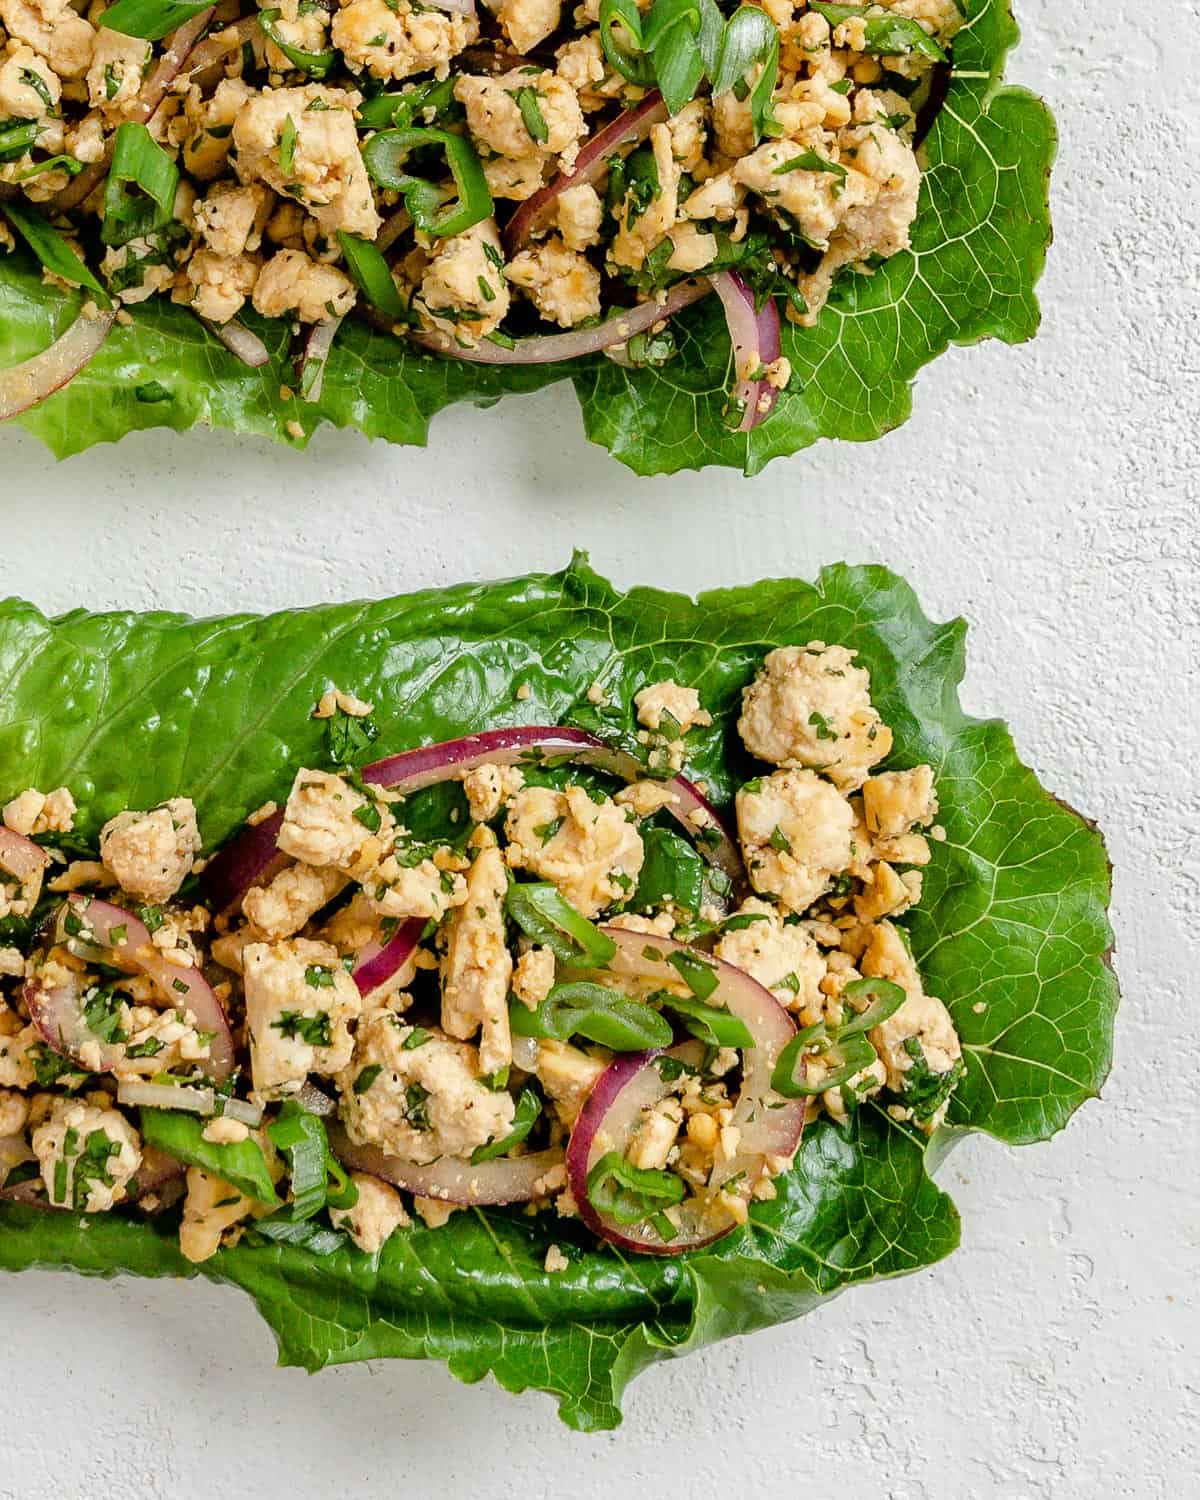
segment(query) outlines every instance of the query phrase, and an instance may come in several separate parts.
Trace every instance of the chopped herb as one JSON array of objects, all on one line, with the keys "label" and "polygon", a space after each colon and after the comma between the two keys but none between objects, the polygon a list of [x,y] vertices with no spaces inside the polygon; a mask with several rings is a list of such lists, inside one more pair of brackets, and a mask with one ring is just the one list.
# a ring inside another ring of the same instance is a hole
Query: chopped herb
[{"label": "chopped herb", "polygon": [[311,1017],[297,1011],[283,1011],[279,1020],[271,1023],[271,1027],[280,1031],[283,1036],[289,1039],[298,1039],[312,1047],[328,1047],[332,1040],[332,1023],[328,1012],[319,1012]]},{"label": "chopped herb", "polygon": [[427,1131],[431,1129],[427,1106],[427,1102],[431,1092],[418,1082],[413,1082],[407,1088],[405,1094],[405,1103],[407,1122],[416,1131]]},{"label": "chopped herb", "polygon": [[321,965],[309,965],[305,971],[305,981],[308,986],[317,989],[334,987],[335,982],[333,971],[328,967]]},{"label": "chopped herb", "polygon": [[409,1034],[402,1043],[402,1050],[409,1051],[418,1049],[433,1039],[431,1032],[419,1026],[414,1026]]},{"label": "chopped herb", "polygon": [[353,1083],[353,1094],[361,1095],[369,1091],[379,1076],[382,1070],[382,1064],[369,1064],[360,1070]]},{"label": "chopped herb", "polygon": [[825,740],[834,741],[838,739],[838,734],[832,729],[824,716],[816,711],[812,711],[807,722],[816,729],[818,740]]},{"label": "chopped herb", "polygon": [[776,825],[772,832],[768,841],[771,847],[782,853],[792,854],[792,846],[790,841],[779,825]]}]

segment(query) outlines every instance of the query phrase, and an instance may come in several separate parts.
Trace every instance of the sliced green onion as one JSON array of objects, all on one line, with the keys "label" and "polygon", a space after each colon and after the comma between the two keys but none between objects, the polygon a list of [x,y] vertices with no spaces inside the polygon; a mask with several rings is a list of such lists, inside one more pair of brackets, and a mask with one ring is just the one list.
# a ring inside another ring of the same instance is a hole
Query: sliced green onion
[{"label": "sliced green onion", "polygon": [[642,87],[650,87],[657,81],[654,63],[645,49],[641,14],[635,0],[601,0],[599,11],[600,40],[605,57],[613,68],[628,81]]},{"label": "sliced green onion", "polygon": [[289,112],[285,117],[281,130],[278,147],[278,160],[280,169],[285,177],[290,176],[294,168],[298,133],[294,119]]},{"label": "sliced green onion", "polygon": [[[299,48],[285,40],[279,32],[277,24],[282,14],[281,9],[275,8],[259,12],[258,18],[259,25],[266,36],[283,55],[299,70],[317,79],[324,78],[332,69],[337,61],[337,51],[332,48],[315,53]],[[310,13],[302,3],[298,14]]]},{"label": "sliced green onion", "polygon": [[[436,129],[405,128],[381,131],[365,143],[361,154],[372,180],[382,187],[402,194],[417,229],[436,238],[451,237],[492,216],[493,202],[480,160],[471,143],[462,136]],[[443,193],[436,184],[405,172],[404,165],[411,152],[432,147],[443,151],[459,197],[457,207],[443,208]]]},{"label": "sliced green onion", "polygon": [[350,276],[369,302],[388,317],[398,322],[408,322],[409,313],[394,282],[388,265],[382,253],[375,244],[361,237],[339,230],[338,237]]},{"label": "sliced green onion", "polygon": [[18,160],[32,149],[43,129],[42,124],[34,120],[25,121],[9,120],[0,125],[0,163],[6,163]]},{"label": "sliced green onion", "polygon": [[639,1223],[682,1201],[685,1191],[684,1181],[677,1175],[667,1171],[637,1168],[619,1153],[614,1151],[602,1156],[587,1175],[587,1196],[595,1210],[622,1225]]},{"label": "sliced green onion", "polygon": [[98,23],[101,27],[129,36],[153,41],[163,38],[187,21],[211,8],[211,0],[115,0],[114,4],[103,12]]},{"label": "sliced green onion", "polygon": [[[294,1099],[285,1102],[279,1115],[268,1128],[268,1134],[273,1144],[289,1159],[293,1218],[297,1221],[310,1218],[327,1206],[350,1208],[357,1202],[357,1190],[330,1150],[323,1121],[317,1116],[305,1110]],[[330,1177],[335,1183],[330,1191]]]},{"label": "sliced green onion", "polygon": [[524,1089],[521,1094],[514,1114],[513,1127],[509,1134],[501,1139],[490,1142],[475,1149],[469,1160],[475,1165],[506,1155],[528,1136],[541,1112],[541,1102],[537,1094],[531,1089]]},{"label": "sliced green onion", "polygon": [[73,177],[83,170],[83,163],[68,155],[58,155],[44,160],[35,164],[25,171],[17,174],[15,181],[24,181],[45,173],[49,171],[63,170]]},{"label": "sliced green onion", "polygon": [[566,1042],[576,1034],[620,1053],[670,1046],[673,1036],[669,1022],[645,1002],[634,1000],[604,986],[587,982],[575,982],[555,986],[533,1011],[519,1001],[510,1006],[510,1028],[518,1035]]},{"label": "sliced green onion", "polygon": [[[843,1040],[835,1034],[831,1037],[824,1023],[818,1023],[800,1031],[789,1041],[780,1054],[772,1074],[771,1087],[785,1098],[813,1097],[844,1084],[876,1060],[876,1052],[864,1035],[852,1033]],[[834,1066],[813,1084],[796,1079],[796,1066],[810,1053]]]},{"label": "sliced green onion", "polygon": [[605,966],[616,954],[616,944],[563,898],[551,883],[511,884],[506,899],[507,914],[527,935],[540,945],[550,947],[560,962],[579,963],[582,959],[592,968]]},{"label": "sliced green onion", "polygon": [[431,109],[437,116],[455,104],[454,90],[455,78],[452,73],[444,80],[434,81],[408,88],[396,94],[382,93],[363,101],[357,112],[357,122],[360,129],[383,130],[391,127],[404,128],[411,126],[419,115],[424,116]]},{"label": "sliced green onion", "polygon": [[545,144],[549,138],[549,131],[539,103],[539,93],[533,86],[525,85],[510,93],[519,110],[525,130],[533,141],[538,144]]},{"label": "sliced green onion", "polygon": [[899,985],[881,978],[871,977],[854,981],[844,986],[841,994],[844,999],[865,999],[869,1002],[864,1010],[858,1013],[850,1012],[849,1018],[836,1029],[836,1038],[839,1043],[847,1037],[866,1032],[883,1023],[897,1012],[906,999],[906,991]]},{"label": "sliced green onion", "polygon": [[947,62],[946,53],[934,38],[913,19],[885,12],[869,13],[865,6],[821,2],[821,0],[811,0],[810,8],[819,14],[834,28],[846,21],[861,18],[864,23],[865,34],[864,51],[875,54],[892,55],[914,52],[936,61]]},{"label": "sliced green onion", "polygon": [[742,4],[730,19],[723,34],[719,59],[712,77],[713,95],[727,92],[743,81],[751,68],[761,65],[761,75],[749,94],[755,141],[771,127],[770,100],[777,80],[780,42],[778,29],[764,11],[755,6]]},{"label": "sliced green onion", "polygon": [[692,953],[681,951],[674,951],[667,956],[667,961],[680,975],[696,998],[702,1001],[707,1000],[718,987],[719,975],[716,967]]},{"label": "sliced green onion", "polygon": [[27,243],[45,268],[64,280],[77,284],[87,289],[104,309],[111,308],[111,300],[106,290],[69,245],[63,233],[53,227],[39,214],[22,205],[7,202],[0,206],[0,210]]},{"label": "sliced green onion", "polygon": [[685,1028],[690,1034],[707,1045],[716,1047],[749,1048],[755,1045],[754,1037],[745,1023],[725,1009],[709,1006],[694,998],[677,996],[664,992],[654,997],[663,1007],[681,1016]]},{"label": "sliced green onion", "polygon": [[[799,169],[831,174],[843,179],[847,177],[847,169],[839,164],[821,156],[813,150],[807,149],[773,169],[773,175],[783,175]],[[826,733],[822,735],[819,731],[818,738],[837,738]],[[813,714],[810,723],[819,716]]]},{"label": "sliced green onion", "polygon": [[151,235],[173,219],[175,198],[179,182],[179,170],[171,157],[153,138],[145,125],[125,121],[117,130],[110,169],[105,189],[101,238],[107,246],[121,246],[136,238]]}]

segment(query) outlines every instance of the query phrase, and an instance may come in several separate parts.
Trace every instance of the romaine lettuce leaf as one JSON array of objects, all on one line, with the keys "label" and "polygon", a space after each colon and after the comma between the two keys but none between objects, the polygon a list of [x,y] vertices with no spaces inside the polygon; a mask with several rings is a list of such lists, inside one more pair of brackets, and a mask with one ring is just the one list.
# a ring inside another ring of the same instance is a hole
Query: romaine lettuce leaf
[{"label": "romaine lettuce leaf", "polygon": [[[929,1143],[868,1104],[844,1131],[824,1121],[811,1128],[776,1201],[755,1205],[750,1225],[709,1250],[678,1258],[628,1257],[596,1244],[570,1220],[532,1221],[516,1212],[458,1212],[444,1229],[401,1232],[376,1259],[342,1250],[327,1257],[248,1239],[202,1266],[202,1274],[246,1288],[277,1335],[282,1361],[306,1367],[383,1356],[442,1358],[465,1381],[492,1373],[506,1389],[553,1392],[566,1422],[583,1429],[616,1425],[623,1386],[648,1363],[800,1315],[847,1285],[926,1267],[957,1245],[958,1216],[928,1171],[961,1130],[980,1129],[1013,1144],[1047,1138],[1098,1088],[1108,1070],[1117,987],[1107,964],[1109,870],[1099,835],[1043,790],[1018,760],[1003,725],[966,719],[958,705],[965,626],[927,622],[908,586],[880,567],[829,567],[814,584],[782,580],[688,598],[645,589],[620,594],[577,558],[564,573],[422,593],[380,602],[197,621],[169,614],[70,614],[52,622],[21,600],[0,604],[0,798],[31,784],[73,786],[85,835],[122,807],[192,794],[209,844],[229,834],[248,808],[285,793],[297,762],[320,763],[323,726],[307,716],[322,690],[334,683],[375,701],[381,752],[507,723],[562,721],[589,710],[587,688],[599,679],[614,703],[628,706],[638,688],[668,675],[696,686],[717,722],[698,735],[692,766],[724,804],[748,769],[731,728],[742,689],[770,647],[822,638],[855,647],[872,673],[873,697],[896,736],[891,764],[933,763],[946,831],[908,930],[931,992],[947,1000],[963,1039],[968,1073],[952,1104],[951,1125]],[[85,1217],[0,1205],[0,1267],[61,1266],[98,1274],[193,1274],[161,1228],[117,1215]],[[542,1265],[551,1241],[565,1248],[570,1269],[547,1275]]]},{"label": "romaine lettuce leaf", "polygon": [[[1039,324],[1034,292],[1050,237],[1047,179],[1055,151],[1055,125],[1045,105],[1022,89],[1000,86],[1004,59],[1018,37],[1007,0],[961,0],[969,19],[954,43],[954,69],[946,101],[922,150],[926,169],[912,251],[894,257],[871,275],[847,274],[812,330],[785,323],[783,351],[796,373],[771,418],[750,434],[731,434],[722,423],[721,410],[730,379],[729,341],[714,297],[692,308],[676,324],[682,354],[661,369],[623,369],[601,355],[560,367],[502,370],[438,360],[352,321],[344,324],[327,365],[321,399],[314,405],[280,401],[280,385],[293,383],[287,358],[288,329],[245,318],[266,339],[272,362],[261,371],[250,371],[219,345],[189,313],[159,299],[135,309],[133,326],[116,329],[94,362],[64,390],[20,419],[61,457],[130,431],[164,425],[180,430],[203,423],[289,442],[305,442],[319,422],[356,427],[371,436],[409,444],[426,442],[431,417],[458,400],[489,406],[505,393],[525,393],[568,375],[575,382],[587,435],[639,474],[660,474],[714,463],[756,473],[772,458],[798,451],[822,437],[870,440],[906,421],[911,409],[911,383],[919,369],[953,343],[971,343],[989,335],[1011,343],[1031,338]],[[22,360],[48,344],[75,316],[78,300],[42,285],[40,273],[24,255],[0,255],[0,367]],[[297,441],[286,430],[298,420],[306,434]]]}]

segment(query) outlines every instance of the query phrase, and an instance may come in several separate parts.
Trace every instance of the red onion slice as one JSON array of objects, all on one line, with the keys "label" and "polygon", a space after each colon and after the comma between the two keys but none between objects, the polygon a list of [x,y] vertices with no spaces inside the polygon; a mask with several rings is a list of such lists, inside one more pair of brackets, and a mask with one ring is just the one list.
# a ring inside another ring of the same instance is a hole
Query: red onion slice
[{"label": "red onion slice", "polygon": [[81,1060],[81,1050],[85,1044],[92,1043],[98,1048],[100,1071],[111,1071],[124,1059],[124,1048],[99,1041],[88,1028],[84,1020],[79,978],[74,972],[69,971],[61,983],[49,985],[38,975],[26,980],[21,992],[31,1020],[49,1047],[56,1052],[84,1066]]},{"label": "red onion slice", "polygon": [[654,125],[668,119],[668,110],[658,91],[654,90],[637,104],[614,119],[581,147],[571,171],[562,173],[519,205],[506,226],[503,236],[506,255],[510,260],[538,230],[546,226],[558,197],[567,190],[582,185],[594,185],[608,175],[608,158],[623,147],[635,145],[644,140]]},{"label": "red onion slice", "polygon": [[[611,748],[587,731],[564,726],[520,726],[490,731],[397,754],[362,768],[362,779],[405,795],[456,778],[463,772],[485,763],[514,764],[535,751],[552,758],[566,756],[629,782],[645,778],[644,769],[630,753]],[[715,829],[718,837],[697,841],[702,858],[729,877],[735,892],[745,885],[745,874],[739,850],[718,814],[693,783],[681,775],[661,783],[676,799],[667,809],[693,840],[698,832],[689,818],[699,813],[703,825]]]},{"label": "red onion slice", "polygon": [[409,334],[412,341],[444,357],[497,366],[513,366],[561,362],[601,352],[614,345],[626,343],[631,337],[652,327],[708,294],[711,288],[707,280],[683,282],[669,290],[661,301],[651,301],[615,312],[599,324],[559,334],[535,336],[514,341],[509,348],[485,338],[466,348],[448,335],[428,329]]},{"label": "red onion slice", "polygon": [[270,357],[268,349],[261,339],[235,317],[222,325],[201,317],[200,322],[233,354],[244,364],[251,369],[261,368],[269,362]]},{"label": "red onion slice", "polygon": [[256,824],[247,824],[209,861],[202,874],[202,886],[215,914],[220,916],[239,906],[245,894],[252,886],[266,884],[292,861],[278,849],[276,840],[284,818],[284,810],[279,810]]},{"label": "red onion slice", "polygon": [[644,1111],[671,1091],[654,1064],[657,1052],[617,1058],[591,1091],[570,1138],[567,1161],[571,1191],[587,1224],[599,1235],[627,1249],[659,1254],[676,1254],[703,1247],[730,1232],[735,1222],[714,1198],[725,1182],[735,1183],[736,1194],[748,1201],[767,1166],[766,1157],[791,1157],[799,1144],[805,1115],[804,1101],[783,1101],[769,1086],[775,1062],[795,1031],[794,1024],[769,991],[739,969],[675,941],[607,926],[601,929],[615,942],[619,951],[608,967],[609,974],[647,979],[660,985],[679,983],[679,972],[666,961],[669,954],[682,953],[717,970],[718,986],[711,1000],[719,1000],[750,1029],[756,1044],[742,1051],[743,1079],[731,1124],[741,1132],[737,1152],[713,1170],[707,1195],[684,1200],[678,1235],[665,1242],[649,1224],[620,1225],[598,1212],[587,1197],[587,1179],[599,1158],[612,1150],[625,1154]]},{"label": "red onion slice", "polygon": [[[343,315],[324,319],[308,327],[301,336],[299,353],[295,363],[295,380],[302,400],[311,403],[319,401],[324,380],[326,363],[337,333],[344,319]],[[305,389],[306,378],[311,378],[309,386]],[[308,377],[310,367],[314,373]]]},{"label": "red onion slice", "polygon": [[474,1165],[466,1160],[446,1157],[424,1166],[387,1154],[377,1147],[353,1144],[339,1127],[330,1127],[329,1134],[334,1153],[346,1167],[376,1176],[418,1196],[464,1205],[493,1206],[529,1201],[542,1194],[545,1176],[564,1162],[564,1152],[557,1147],[519,1157],[500,1158]]},{"label": "red onion slice", "polygon": [[733,347],[737,377],[735,395],[743,410],[737,432],[750,432],[772,412],[780,392],[766,380],[749,378],[757,371],[779,359],[781,352],[781,335],[779,315],[774,298],[768,297],[761,308],[757,308],[754,294],[742,279],[733,272],[719,272],[712,277],[712,285],[722,302]]},{"label": "red onion slice", "polygon": [[0,868],[23,883],[43,872],[48,862],[48,857],[44,850],[32,840],[0,824]]},{"label": "red onion slice", "polygon": [[712,1242],[734,1227],[727,1218],[720,1222],[701,1221],[694,1213],[686,1213],[679,1235],[665,1242],[650,1225],[621,1225],[595,1208],[588,1194],[588,1176],[599,1159],[610,1152],[626,1153],[645,1112],[670,1093],[674,1086],[655,1065],[660,1057],[669,1055],[687,1061],[698,1061],[703,1049],[695,1042],[664,1051],[654,1050],[618,1056],[595,1083],[572,1130],[567,1151],[568,1182],[582,1219],[595,1234],[631,1251],[676,1255]]},{"label": "red onion slice", "polygon": [[[219,1083],[235,1069],[234,1045],[227,1018],[215,993],[198,968],[179,966],[168,961],[153,944],[146,926],[129,911],[95,897],[85,897],[76,893],[69,896],[61,909],[56,926],[58,940],[84,954],[132,972],[141,972],[151,980],[169,1007],[192,1011],[198,1029],[213,1033],[207,1072]],[[64,928],[68,910],[78,917],[90,935],[70,936]],[[113,930],[124,928],[121,941],[114,941]],[[47,1036],[48,1043],[58,1051],[58,1044]]]},{"label": "red onion slice", "polygon": [[411,919],[401,925],[387,941],[372,940],[360,951],[351,974],[364,999],[390,980],[407,962],[417,947],[425,924],[421,919]]},{"label": "red onion slice", "polygon": [[48,349],[0,373],[0,421],[7,420],[39,404],[71,381],[93,358],[106,340],[115,322],[115,311],[108,311],[91,318],[79,317]]}]

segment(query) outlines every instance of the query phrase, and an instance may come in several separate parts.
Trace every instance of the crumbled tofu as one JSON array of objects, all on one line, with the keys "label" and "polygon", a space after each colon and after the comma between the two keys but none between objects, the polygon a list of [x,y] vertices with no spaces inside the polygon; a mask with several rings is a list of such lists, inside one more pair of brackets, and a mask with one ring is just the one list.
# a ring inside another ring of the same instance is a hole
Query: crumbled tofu
[{"label": "crumbled tofu", "polygon": [[524,776],[519,767],[485,763],[462,773],[462,782],[472,820],[478,823],[490,822],[524,785]]},{"label": "crumbled tofu", "polygon": [[20,1134],[24,1129],[29,1117],[29,1102],[21,1093],[11,1090],[0,1090],[0,1138],[11,1138]]},{"label": "crumbled tofu", "polygon": [[938,802],[934,787],[932,767],[921,765],[911,770],[886,772],[869,777],[863,784],[862,793],[866,825],[872,834],[887,838],[895,838],[907,834],[912,827],[932,825],[938,811]]},{"label": "crumbled tofu", "polygon": [[223,1236],[237,1224],[253,1212],[256,1204],[226,1181],[196,1166],[187,1168],[186,1181],[187,1187],[179,1233],[180,1250],[186,1259],[195,1264],[211,1258],[221,1246]]},{"label": "crumbled tofu", "polygon": [[192,255],[184,270],[187,285],[177,295],[188,301],[198,316],[218,324],[226,323],[239,312],[255,288],[262,264],[255,256],[224,256],[203,247]]},{"label": "crumbled tofu", "polygon": [[209,1143],[221,1145],[238,1144],[248,1139],[250,1132],[248,1127],[244,1122],[223,1116],[219,1116],[209,1121],[202,1132],[202,1138]]},{"label": "crumbled tofu", "polygon": [[97,33],[92,26],[77,13],[66,0],[0,0],[0,21],[11,37],[26,43],[48,62],[51,69],[62,80],[82,79],[90,66]]},{"label": "crumbled tofu", "polygon": [[280,851],[312,866],[333,866],[348,874],[362,871],[375,863],[383,852],[382,836],[392,829],[391,815],[334,773],[301,769],[294,780],[277,840]]},{"label": "crumbled tofu", "polygon": [[572,251],[583,251],[599,244],[604,208],[603,203],[595,188],[585,183],[566,190],[558,196],[556,209],[557,225],[565,246]]},{"label": "crumbled tofu", "polygon": [[353,1172],[350,1179],[359,1194],[356,1203],[350,1208],[329,1210],[334,1227],[345,1231],[359,1249],[368,1254],[376,1254],[398,1228],[410,1227],[411,1221],[396,1190],[378,1178],[359,1172]]},{"label": "crumbled tofu", "polygon": [[68,1098],[56,1099],[48,1118],[34,1129],[31,1139],[50,1203],[91,1212],[107,1211],[125,1198],[125,1188],[141,1164],[140,1137],[119,1112]]},{"label": "crumbled tofu", "polygon": [[526,293],[544,319],[569,329],[585,320],[599,318],[601,314],[601,283],[599,270],[583,255],[568,249],[561,238],[552,236],[536,246],[521,252],[506,266],[505,275],[509,282]]},{"label": "crumbled tofu", "polygon": [[442,1156],[467,1158],[475,1148],[510,1133],[515,1108],[508,1092],[491,1090],[480,1080],[478,1055],[473,1047],[436,1033],[419,1034],[389,1011],[374,1011],[362,1021],[356,1037],[353,1060],[337,1078],[342,1118],[350,1138],[360,1144],[377,1144],[390,1153],[424,1165]]},{"label": "crumbled tofu", "polygon": [[62,786],[45,795],[34,788],[27,789],[3,807],[3,822],[6,827],[26,837],[53,832],[69,832],[73,830],[76,805],[70,790]]},{"label": "crumbled tofu", "polygon": [[[563,156],[566,168],[573,163],[577,143],[587,129],[574,88],[551,72],[531,73],[522,68],[494,77],[462,76],[455,84],[455,96],[466,109],[468,127],[473,135],[496,153],[512,158],[526,158],[534,154]],[[533,99],[537,109],[523,115],[518,96]],[[544,128],[531,135],[526,116],[539,117]]]},{"label": "crumbled tofu", "polygon": [[348,878],[335,866],[315,867],[300,862],[283,870],[265,886],[252,887],[243,897],[242,910],[248,922],[264,937],[270,939],[285,938],[293,935],[345,888]]},{"label": "crumbled tofu", "polygon": [[194,222],[196,231],[214,254],[226,257],[238,257],[259,248],[266,216],[269,212],[272,199],[268,191],[260,184],[255,183],[245,186],[218,182],[194,205]]},{"label": "crumbled tofu", "polygon": [[335,47],[343,52],[352,71],[367,71],[373,78],[397,80],[431,70],[441,79],[447,76],[450,61],[480,34],[476,16],[445,13],[401,0],[382,0],[346,0],[333,16],[331,39]]},{"label": "crumbled tofu", "polygon": [[555,958],[551,949],[542,947],[531,947],[519,957],[513,973],[512,986],[514,994],[527,1006],[534,1009],[548,995],[553,987],[555,978]]},{"label": "crumbled tofu", "polygon": [[558,886],[565,898],[586,916],[593,917],[609,905],[632,894],[645,856],[641,837],[620,806],[608,799],[596,804],[582,787],[568,787],[564,792],[544,787],[525,787],[514,800],[504,827],[509,844],[506,855],[510,867],[528,870]]},{"label": "crumbled tofu", "polygon": [[375,208],[371,184],[360,153],[354,113],[361,99],[358,93],[310,83],[302,87],[273,89],[252,93],[236,116],[232,132],[242,182],[258,178],[277,193],[300,200],[329,234],[341,229],[373,240],[382,222]]},{"label": "crumbled tofu", "polygon": [[0,55],[0,114],[19,120],[49,120],[56,111],[61,97],[62,84],[58,76],[34,50],[18,41],[9,41]]},{"label": "crumbled tofu", "polygon": [[559,27],[562,10],[562,0],[500,0],[499,17],[502,27],[517,53],[527,53],[553,33]]},{"label": "crumbled tofu", "polygon": [[449,911],[462,905],[467,898],[466,882],[461,874],[439,866],[435,859],[423,858],[414,864],[402,864],[395,855],[388,855],[366,878],[366,893],[371,905],[378,915],[385,918],[439,920]]},{"label": "crumbled tofu", "polygon": [[686,733],[695,727],[706,727],[712,724],[712,715],[701,708],[698,692],[694,688],[683,687],[671,680],[665,680],[644,688],[636,694],[634,699],[639,723],[655,732],[662,730],[664,715],[669,715],[681,733]]},{"label": "crumbled tofu", "polygon": [[861,787],[870,767],[885,756],[891,748],[892,735],[870,702],[870,673],[854,664],[855,652],[815,640],[804,647],[788,647],[769,652],[755,681],[745,689],[738,730],[748,750],[758,758],[782,766],[803,766],[822,771],[844,792]]},{"label": "crumbled tofu", "polygon": [[563,1123],[569,1128],[574,1124],[591,1089],[608,1066],[609,1057],[594,1057],[573,1045],[552,1040],[543,1040],[538,1043],[535,1073],[556,1108]]},{"label": "crumbled tofu", "polygon": [[665,124],[657,124],[651,128],[650,139],[658,181],[658,194],[646,207],[638,206],[638,212],[633,213],[631,200],[628,194],[621,210],[618,232],[610,250],[611,259],[616,266],[635,271],[640,270],[648,254],[667,234],[676,220],[681,169],[674,157],[670,128]]},{"label": "crumbled tofu", "polygon": [[752,886],[761,893],[776,896],[795,913],[803,913],[827,888],[833,877],[845,871],[850,863],[853,813],[847,800],[811,770],[783,770],[745,785],[736,796],[737,819],[744,857]]},{"label": "crumbled tofu", "polygon": [[544,1262],[544,1269],[546,1273],[551,1274],[559,1273],[568,1269],[570,1262],[557,1244],[552,1244],[548,1247]]},{"label": "crumbled tofu", "polygon": [[254,1091],[266,1099],[296,1092],[310,1073],[331,1074],[347,1067],[353,1046],[348,1023],[358,1018],[362,1002],[356,985],[330,945],[300,938],[285,942],[250,944],[242,951],[247,1019]]},{"label": "crumbled tofu", "polygon": [[501,852],[494,844],[481,848],[468,872],[466,901],[454,911],[448,923],[445,955],[442,965],[441,1023],[447,1035],[462,1040],[472,1039],[480,1031],[479,1062],[485,1074],[497,1073],[512,1062],[507,1000],[512,961],[507,948],[504,907],[508,878]]},{"label": "crumbled tofu", "polygon": [[628,808],[640,819],[649,817],[678,801],[678,796],[661,782],[645,780],[632,783],[618,791],[614,799],[618,805]]},{"label": "crumbled tofu", "polygon": [[[0,1087],[18,1089],[30,1088],[36,1080],[36,1072],[31,1052],[42,1045],[40,1034],[31,1023],[12,1032],[0,1030]],[[0,1020],[10,1019],[10,1013],[0,1011]]]},{"label": "crumbled tofu", "polygon": [[667,1097],[644,1112],[626,1154],[627,1160],[638,1169],[660,1170],[666,1167],[679,1130],[683,1122],[683,1109],[678,1099]]},{"label": "crumbled tofu", "polygon": [[313,711],[312,717],[319,719],[329,719],[338,711],[352,718],[365,718],[374,712],[374,704],[347,693],[337,688],[331,688],[324,692]]},{"label": "crumbled tofu", "polygon": [[499,234],[493,219],[476,224],[460,235],[439,241],[423,277],[417,299],[418,307],[428,315],[429,326],[459,338],[467,337],[480,338],[495,329],[507,314],[510,306],[510,293],[503,273],[504,263]]},{"label": "crumbled tofu", "polygon": [[741,905],[736,915],[750,919],[747,925],[724,933],[714,947],[716,956],[746,972],[772,992],[780,1004],[797,1013],[803,1026],[821,1020],[824,1010],[824,999],[820,985],[826,974],[826,962],[810,932],[800,924],[784,924],[777,908],[751,897]]},{"label": "crumbled tofu", "polygon": [[100,849],[102,862],[125,892],[143,901],[156,904],[168,901],[174,896],[189,873],[201,846],[194,805],[188,797],[171,798],[163,805],[148,812],[124,811],[107,822],[101,830]]},{"label": "crumbled tofu", "polygon": [[300,250],[280,249],[268,260],[259,273],[253,287],[253,303],[256,310],[265,317],[280,317],[293,312],[301,322],[319,322],[329,318],[340,318],[350,311],[358,296],[353,282],[336,267],[318,262]]},{"label": "crumbled tofu", "polygon": [[102,27],[95,33],[91,62],[87,71],[88,101],[105,114],[118,119],[122,112],[138,95],[151,62],[152,48],[150,42]]}]

